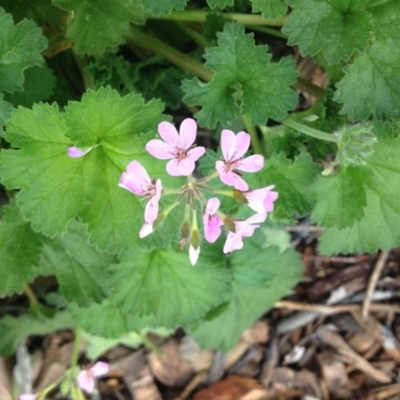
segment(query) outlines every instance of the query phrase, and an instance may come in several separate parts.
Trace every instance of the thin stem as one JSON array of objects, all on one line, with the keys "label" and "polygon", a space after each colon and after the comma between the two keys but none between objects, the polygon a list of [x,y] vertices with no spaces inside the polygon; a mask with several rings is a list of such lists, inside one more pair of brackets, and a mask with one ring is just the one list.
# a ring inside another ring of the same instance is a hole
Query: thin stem
[{"label": "thin stem", "polygon": [[322,88],[310,82],[303,78],[299,77],[294,85],[297,89],[301,90],[317,98],[321,97],[325,94],[325,90]]},{"label": "thin stem", "polygon": [[[244,24],[253,25],[281,26],[283,26],[286,18],[282,17],[277,19],[265,19],[259,14],[251,14],[229,13],[219,13],[216,15],[219,15],[230,21],[236,21]],[[153,16],[147,16],[148,19],[158,19],[178,21],[199,22],[205,22],[208,15],[217,14],[214,12],[198,10],[194,11],[173,11],[169,14],[155,17]]]},{"label": "thin stem", "polygon": [[250,134],[251,138],[251,142],[253,150],[254,153],[259,154],[263,154],[262,148],[256,131],[254,127],[251,123],[251,120],[249,114],[245,114],[241,116],[241,117],[244,124],[248,133]]},{"label": "thin stem", "polygon": [[282,123],[289,127],[290,127],[302,133],[313,137],[319,139],[332,142],[337,142],[337,137],[331,134],[326,133],[312,128],[305,125],[299,123],[290,118],[285,119],[287,120],[282,121]]},{"label": "thin stem", "polygon": [[176,21],[177,25],[200,47],[201,47],[205,48],[210,46],[210,44],[204,37],[204,36],[194,30],[190,28],[183,22]]},{"label": "thin stem", "polygon": [[251,25],[247,25],[246,27],[252,30],[257,31],[268,34],[275,37],[281,38],[287,40],[288,38],[288,36],[282,33],[282,32],[272,28],[270,28],[263,26]]},{"label": "thin stem", "polygon": [[162,195],[179,194],[181,193],[181,190],[179,189],[173,189],[163,188],[162,191]]},{"label": "thin stem", "polygon": [[163,353],[161,349],[157,346],[149,339],[148,340],[147,336],[142,334],[138,332],[134,332],[130,335],[137,335],[146,347],[147,347],[152,350],[157,354],[160,356],[163,356]]},{"label": "thin stem", "polygon": [[156,54],[159,54],[179,67],[193,74],[206,81],[211,80],[214,75],[212,71],[204,67],[202,63],[170,46],[155,38],[142,32],[132,26],[129,38],[129,43],[148,50]]},{"label": "thin stem", "polygon": [[24,292],[28,298],[30,305],[30,307],[34,307],[35,305],[39,304],[39,301],[38,301],[36,296],[33,291],[28,284],[25,284],[24,287]]},{"label": "thin stem", "polygon": [[76,329],[75,333],[75,337],[74,341],[73,350],[71,361],[71,368],[74,369],[77,365],[79,354],[79,347],[82,330],[82,328],[78,326]]},{"label": "thin stem", "polygon": [[215,178],[219,176],[219,175],[218,171],[214,171],[214,172],[207,176],[203,178],[197,180],[197,182],[201,184],[204,183],[208,182]]},{"label": "thin stem", "polygon": [[213,193],[218,194],[229,197],[234,198],[233,193],[233,191],[231,190],[213,190]]}]

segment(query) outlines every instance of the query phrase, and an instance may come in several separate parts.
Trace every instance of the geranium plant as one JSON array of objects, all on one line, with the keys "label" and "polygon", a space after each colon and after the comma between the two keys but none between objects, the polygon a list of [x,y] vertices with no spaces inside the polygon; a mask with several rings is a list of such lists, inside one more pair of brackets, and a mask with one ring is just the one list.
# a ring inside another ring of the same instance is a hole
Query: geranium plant
[{"label": "geranium plant", "polygon": [[[241,333],[302,279],[302,264],[284,232],[285,226],[305,217],[324,229],[318,249],[324,255],[394,248],[400,244],[400,174],[398,120],[400,113],[399,35],[396,22],[400,17],[400,3],[394,0],[270,0],[226,0],[106,1],[102,7],[94,0],[36,0],[24,2],[3,1],[0,10],[0,169],[2,212],[0,224],[0,296],[26,293],[31,307],[17,315],[4,315],[0,320],[0,354],[9,355],[29,334],[42,334],[58,329],[80,327],[85,333],[119,340],[132,331],[185,328],[202,346],[227,351],[239,340]],[[322,88],[303,78],[296,67],[298,57],[310,57],[330,82]],[[42,291],[30,285],[39,276],[54,275],[59,285]],[[222,326],[227,327],[223,335],[216,335]],[[312,100],[304,106],[300,98]]]}]

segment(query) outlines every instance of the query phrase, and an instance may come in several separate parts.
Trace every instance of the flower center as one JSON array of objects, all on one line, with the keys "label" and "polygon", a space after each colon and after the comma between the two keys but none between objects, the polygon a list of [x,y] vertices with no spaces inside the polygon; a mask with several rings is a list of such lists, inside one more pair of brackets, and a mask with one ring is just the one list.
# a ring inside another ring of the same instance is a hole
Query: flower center
[{"label": "flower center", "polygon": [[187,151],[184,149],[183,149],[176,147],[176,155],[175,159],[176,158],[180,161],[186,158],[187,156]]}]

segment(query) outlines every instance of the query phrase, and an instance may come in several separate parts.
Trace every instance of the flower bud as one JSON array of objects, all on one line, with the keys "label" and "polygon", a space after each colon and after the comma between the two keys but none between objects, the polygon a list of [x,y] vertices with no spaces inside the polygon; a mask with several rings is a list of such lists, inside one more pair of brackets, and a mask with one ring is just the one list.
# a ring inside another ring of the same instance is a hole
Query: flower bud
[{"label": "flower bud", "polygon": [[374,152],[373,147],[377,140],[374,134],[372,133],[373,127],[372,123],[366,123],[347,127],[343,127],[339,132],[338,139],[338,152],[337,157],[339,161],[344,167],[348,167],[350,165],[363,165],[366,163],[366,159]]},{"label": "flower bud", "polygon": [[248,200],[242,191],[240,191],[236,189],[234,189],[232,195],[233,193],[233,198],[234,198],[241,204],[248,204]]},{"label": "flower bud", "polygon": [[225,225],[229,232],[236,233],[236,227],[234,221],[229,217],[225,215],[222,219]]}]

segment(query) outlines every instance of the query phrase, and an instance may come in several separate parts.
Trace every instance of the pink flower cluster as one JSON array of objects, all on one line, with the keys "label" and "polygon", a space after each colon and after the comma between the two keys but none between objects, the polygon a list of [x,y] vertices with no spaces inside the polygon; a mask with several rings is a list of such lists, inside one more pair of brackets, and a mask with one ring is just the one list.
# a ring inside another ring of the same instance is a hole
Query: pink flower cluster
[{"label": "pink flower cluster", "polygon": [[[144,215],[144,223],[138,235],[142,238],[152,233],[166,216],[172,207],[159,212],[159,203],[162,196],[173,193],[179,194],[176,204],[186,197],[187,201],[186,208],[192,216],[192,223],[188,218],[188,211],[185,215],[181,230],[181,248],[190,240],[189,257],[192,264],[196,264],[200,251],[200,239],[197,224],[196,213],[196,203],[201,205],[205,240],[213,244],[222,233],[222,225],[227,229],[227,237],[224,247],[224,254],[243,248],[243,238],[252,236],[254,232],[267,218],[267,213],[274,210],[274,202],[278,197],[278,193],[273,191],[274,185],[254,190],[250,190],[243,173],[251,173],[259,171],[264,167],[264,156],[256,154],[245,157],[250,145],[250,135],[242,131],[236,135],[230,130],[222,130],[221,137],[222,158],[215,163],[216,172],[206,177],[195,178],[191,175],[195,169],[195,164],[205,153],[205,148],[194,144],[196,139],[197,125],[195,121],[189,118],[183,121],[178,132],[174,125],[165,121],[158,124],[158,131],[161,138],[148,141],[145,149],[155,158],[163,160],[169,160],[166,165],[166,170],[170,176],[187,176],[187,183],[178,191],[164,189],[160,179],[151,178],[144,167],[136,159],[129,163],[125,172],[121,175],[119,186],[137,195],[147,199]],[[217,197],[205,198],[203,192],[220,194],[230,196],[237,199],[241,203],[246,204],[257,213],[244,220],[234,219],[220,211],[220,201]],[[229,191],[218,191],[208,186],[208,182],[218,176],[223,183],[233,188]],[[84,151],[72,146],[67,153],[72,157],[80,157],[85,155],[90,149]]]}]

